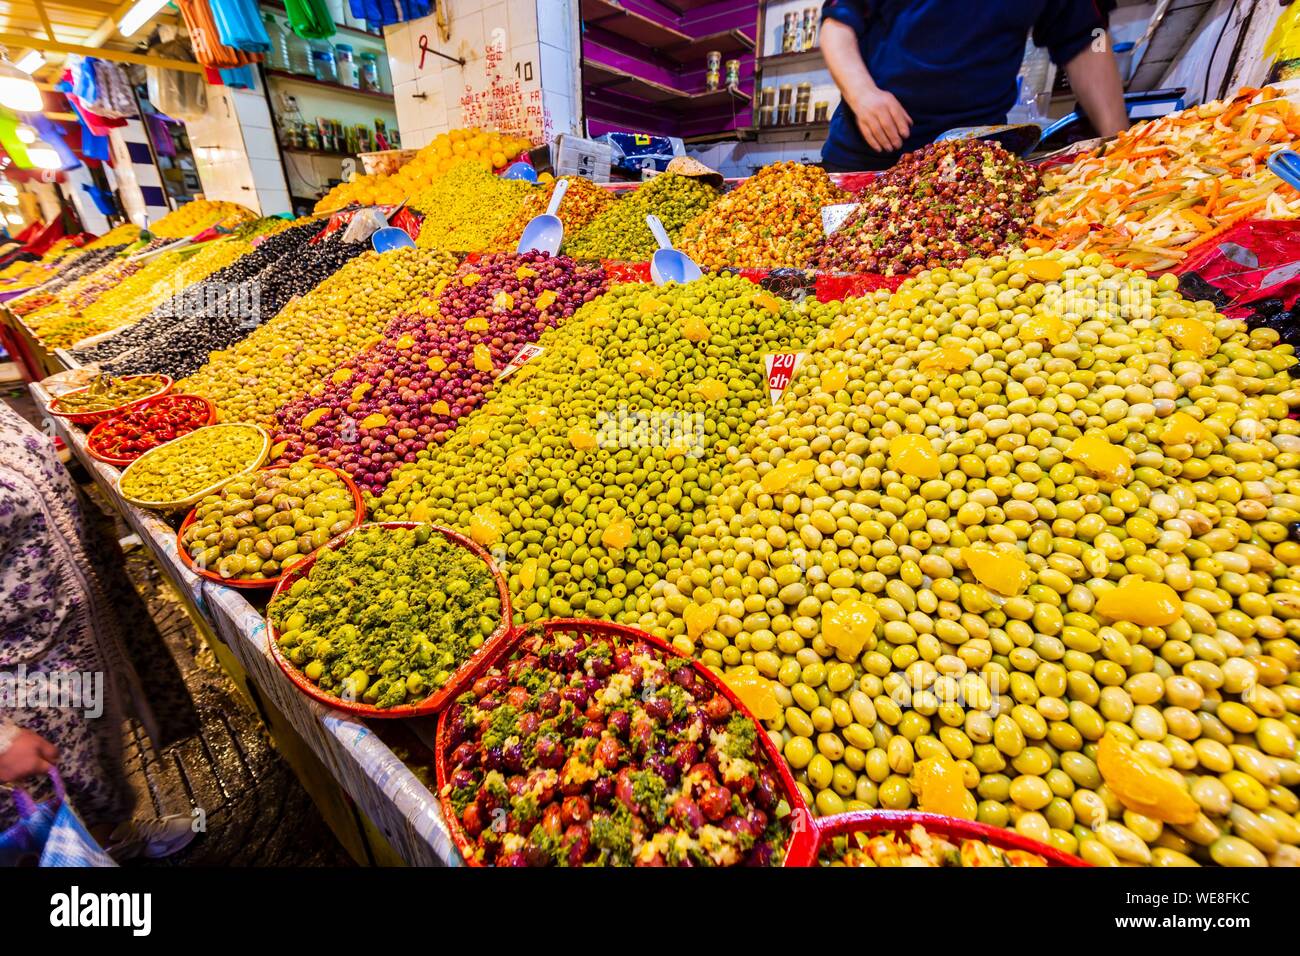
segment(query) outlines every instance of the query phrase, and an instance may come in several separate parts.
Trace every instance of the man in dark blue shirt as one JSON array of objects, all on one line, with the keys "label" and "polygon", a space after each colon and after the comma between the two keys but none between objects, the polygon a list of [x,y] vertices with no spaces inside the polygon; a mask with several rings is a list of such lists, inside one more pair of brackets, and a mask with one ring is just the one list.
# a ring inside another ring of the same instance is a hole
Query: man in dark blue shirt
[{"label": "man in dark blue shirt", "polygon": [[842,95],[823,150],[823,163],[833,171],[888,168],[902,152],[922,147],[950,128],[1003,123],[1017,96],[1016,81],[1027,35],[1050,52],[1053,61],[1064,68],[1083,109],[1101,136],[1115,135],[1129,125],[1124,107],[1122,84],[1105,29],[1107,20],[1096,0],[825,0],[820,47]]}]

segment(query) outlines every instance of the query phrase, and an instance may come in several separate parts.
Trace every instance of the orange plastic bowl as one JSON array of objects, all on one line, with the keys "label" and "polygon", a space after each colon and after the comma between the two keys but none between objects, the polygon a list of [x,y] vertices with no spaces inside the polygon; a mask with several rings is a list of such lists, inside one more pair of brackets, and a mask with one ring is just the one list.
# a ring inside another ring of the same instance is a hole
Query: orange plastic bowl
[{"label": "orange plastic bowl", "polygon": [[[453,530],[438,525],[428,524],[431,529],[479,556],[487,565],[496,584],[502,610],[502,621],[479,649],[460,665],[445,685],[420,702],[389,708],[382,708],[341,698],[320,688],[285,657],[279,647],[277,631],[268,615],[267,628],[271,653],[288,678],[304,693],[321,703],[349,713],[368,718],[391,719],[434,715],[471,684],[477,663],[481,660],[494,655],[511,634],[513,621],[507,583],[488,552],[475,542]],[[336,537],[282,575],[271,597],[271,603],[297,580],[308,573],[319,556],[326,550],[337,550],[350,535],[367,528],[414,528],[427,523],[413,522],[381,522],[360,525]]]}]

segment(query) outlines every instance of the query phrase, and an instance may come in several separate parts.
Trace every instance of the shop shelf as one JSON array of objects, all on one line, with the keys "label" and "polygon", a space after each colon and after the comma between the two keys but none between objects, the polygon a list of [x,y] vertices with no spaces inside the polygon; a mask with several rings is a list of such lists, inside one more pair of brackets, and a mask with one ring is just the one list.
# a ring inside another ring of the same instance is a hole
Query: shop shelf
[{"label": "shop shelf", "polygon": [[683,91],[583,57],[583,81],[592,91],[611,90],[635,96],[655,104],[672,104],[676,106],[704,110],[727,104],[748,104],[752,99],[752,95],[743,90],[722,88],[714,91]]},{"label": "shop shelf", "polygon": [[760,69],[809,63],[815,63],[822,64],[823,56],[819,47],[808,51],[785,53],[759,57],[757,63]]},{"label": "shop shelf", "polygon": [[313,77],[280,70],[266,69],[265,73],[269,78],[284,82],[291,82],[352,95],[369,99],[376,99],[385,101],[391,105],[393,101],[392,93],[365,90],[319,80]]}]

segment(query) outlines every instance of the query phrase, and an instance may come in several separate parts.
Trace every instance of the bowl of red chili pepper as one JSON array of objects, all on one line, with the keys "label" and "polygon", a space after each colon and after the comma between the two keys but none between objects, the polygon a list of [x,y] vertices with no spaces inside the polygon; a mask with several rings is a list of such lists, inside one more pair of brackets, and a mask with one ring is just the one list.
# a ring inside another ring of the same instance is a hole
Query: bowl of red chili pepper
[{"label": "bowl of red chili pepper", "polygon": [[111,465],[124,466],[132,462],[144,452],[216,421],[216,407],[207,399],[197,395],[168,394],[144,402],[117,416],[99,423],[90,432],[87,439],[87,450],[95,459]]}]

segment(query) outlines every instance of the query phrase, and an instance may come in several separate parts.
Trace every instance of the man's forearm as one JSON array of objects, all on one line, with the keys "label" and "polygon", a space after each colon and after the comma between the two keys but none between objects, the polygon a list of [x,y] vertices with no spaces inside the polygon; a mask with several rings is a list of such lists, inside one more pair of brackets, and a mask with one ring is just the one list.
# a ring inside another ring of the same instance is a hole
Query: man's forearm
[{"label": "man's forearm", "polygon": [[856,34],[852,28],[836,20],[826,19],[822,26],[820,44],[822,53],[833,79],[850,108],[854,108],[856,97],[861,93],[876,90],[876,85],[862,58]]},{"label": "man's forearm", "polygon": [[1090,47],[1084,49],[1066,64],[1065,68],[1071,87],[1092,124],[1100,135],[1106,137],[1116,135],[1129,127],[1123,96],[1123,88],[1117,64],[1109,42],[1102,51],[1097,51]]}]

